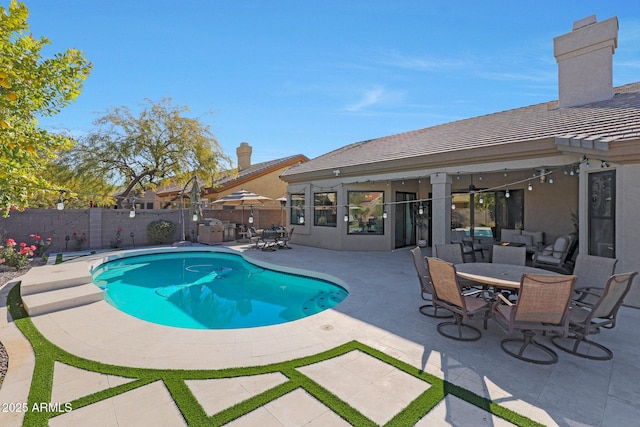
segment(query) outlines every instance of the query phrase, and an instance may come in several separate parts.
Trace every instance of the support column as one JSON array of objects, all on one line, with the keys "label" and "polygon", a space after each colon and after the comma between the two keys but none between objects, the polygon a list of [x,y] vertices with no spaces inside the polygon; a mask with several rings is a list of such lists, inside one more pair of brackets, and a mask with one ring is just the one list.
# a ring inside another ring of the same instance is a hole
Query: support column
[{"label": "support column", "polygon": [[443,244],[450,243],[451,227],[451,185],[452,181],[450,175],[443,173],[431,174],[430,179],[432,187],[432,240],[433,244]]}]

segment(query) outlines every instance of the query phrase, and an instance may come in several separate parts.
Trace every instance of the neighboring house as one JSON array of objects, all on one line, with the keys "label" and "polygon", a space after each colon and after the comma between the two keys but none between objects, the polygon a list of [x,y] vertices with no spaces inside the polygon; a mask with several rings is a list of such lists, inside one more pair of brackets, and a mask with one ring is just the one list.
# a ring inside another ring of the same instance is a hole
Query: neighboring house
[{"label": "neighboring house", "polygon": [[[281,178],[287,181],[291,220],[295,227],[295,243],[341,250],[388,250],[416,244],[416,240],[427,240],[428,244],[449,243],[452,228],[476,228],[485,232],[491,229],[497,239],[503,227],[544,231],[547,243],[552,243],[556,237],[574,232],[579,219],[579,252],[618,258],[617,271],[640,270],[640,228],[636,225],[640,207],[640,82],[612,88],[612,57],[617,45],[618,22],[616,17],[599,22],[592,16],[576,22],[571,32],[554,39],[554,52],[559,68],[559,100],[449,123],[348,145],[285,171]],[[636,286],[630,299],[640,302],[640,289]]]},{"label": "neighboring house", "polygon": [[[280,210],[283,206],[277,199],[286,196],[287,184],[280,179],[280,175],[290,167],[303,163],[309,160],[306,156],[299,154],[255,164],[251,163],[252,146],[243,141],[236,150],[237,156],[237,171],[231,171],[220,178],[210,188],[200,182],[202,207],[209,210],[240,209],[233,206],[214,205],[212,202],[236,191],[243,189],[272,199],[274,200],[256,205],[256,209],[267,210],[277,210],[275,216],[270,217],[279,219],[268,222],[280,223]],[[187,206],[190,193],[191,183],[183,195],[183,185],[172,185],[158,188],[155,194],[158,199],[156,208],[179,208],[181,204],[181,197],[185,198],[185,206]],[[242,221],[239,216],[237,222]]]}]

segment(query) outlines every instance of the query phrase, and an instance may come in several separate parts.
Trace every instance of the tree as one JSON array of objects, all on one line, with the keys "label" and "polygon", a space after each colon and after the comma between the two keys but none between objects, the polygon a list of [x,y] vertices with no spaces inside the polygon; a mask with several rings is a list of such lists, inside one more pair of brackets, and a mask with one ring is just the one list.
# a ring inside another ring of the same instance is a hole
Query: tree
[{"label": "tree", "polygon": [[[71,150],[62,153],[55,159],[48,163],[44,170],[51,187],[65,190],[62,195],[65,207],[80,209],[90,206],[112,207],[115,202],[113,195],[116,190],[115,186],[110,184],[100,175],[84,171],[76,171],[72,165]],[[28,206],[35,208],[49,208],[55,205],[61,193],[44,190],[29,194]]]},{"label": "tree", "polygon": [[58,152],[69,147],[69,140],[61,135],[53,135],[38,127],[38,116],[53,116],[77,97],[92,67],[79,50],[71,49],[47,59],[41,58],[42,47],[51,42],[45,38],[36,39],[31,36],[27,22],[28,10],[23,3],[12,0],[7,10],[0,6],[0,209],[6,217],[11,208],[26,208],[29,194],[35,190],[49,187],[42,170],[50,159],[54,158]]},{"label": "tree", "polygon": [[94,122],[96,128],[80,141],[73,149],[76,170],[80,172],[86,171],[103,176],[112,183],[125,188],[119,195],[118,206],[137,188],[143,191],[151,188],[163,182],[185,183],[191,176],[196,175],[211,184],[222,170],[228,170],[231,163],[211,131],[198,119],[183,117],[188,108],[173,106],[170,98],[165,98],[156,104],[149,99],[141,107],[141,112],[136,116],[127,106],[113,109]]}]

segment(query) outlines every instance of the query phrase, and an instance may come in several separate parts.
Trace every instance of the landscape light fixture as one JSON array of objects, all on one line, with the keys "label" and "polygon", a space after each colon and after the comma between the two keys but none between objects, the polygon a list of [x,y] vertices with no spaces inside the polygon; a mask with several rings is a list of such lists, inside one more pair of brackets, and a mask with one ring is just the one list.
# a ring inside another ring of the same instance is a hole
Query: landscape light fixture
[{"label": "landscape light fixture", "polygon": [[56,209],[59,210],[63,210],[64,208],[64,202],[63,195],[65,191],[66,190],[59,190],[60,196],[59,194],[59,198],[56,204]]},{"label": "landscape light fixture", "polygon": [[130,200],[131,208],[129,214],[129,218],[133,218],[136,216],[135,205],[135,199],[133,196]]}]

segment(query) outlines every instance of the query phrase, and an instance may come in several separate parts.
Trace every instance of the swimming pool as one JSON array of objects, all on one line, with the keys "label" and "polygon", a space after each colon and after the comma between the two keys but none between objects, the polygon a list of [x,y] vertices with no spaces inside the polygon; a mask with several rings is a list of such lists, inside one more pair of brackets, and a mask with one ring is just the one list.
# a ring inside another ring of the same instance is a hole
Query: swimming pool
[{"label": "swimming pool", "polygon": [[196,329],[227,329],[246,328],[278,324],[310,316],[335,306],[345,299],[348,293],[344,288],[328,281],[295,274],[280,272],[249,263],[240,255],[230,253],[190,251],[140,255],[122,258],[104,263],[93,271],[93,283],[105,290],[105,301],[124,312],[150,322],[171,326]]}]

